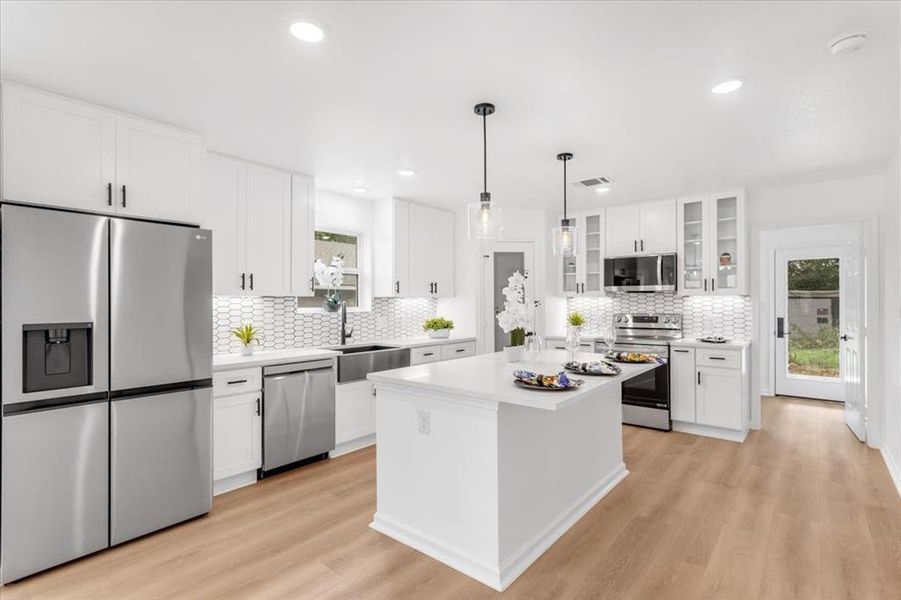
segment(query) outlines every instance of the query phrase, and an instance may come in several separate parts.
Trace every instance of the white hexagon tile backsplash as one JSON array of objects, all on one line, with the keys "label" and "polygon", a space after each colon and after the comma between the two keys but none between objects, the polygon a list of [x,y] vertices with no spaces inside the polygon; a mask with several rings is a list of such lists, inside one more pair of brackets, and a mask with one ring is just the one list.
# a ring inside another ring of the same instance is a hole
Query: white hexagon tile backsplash
[{"label": "white hexagon tile backsplash", "polygon": [[[238,352],[241,346],[239,341],[231,335],[231,330],[246,323],[251,323],[261,331],[260,349],[273,350],[301,347],[333,345],[340,343],[340,313],[316,312],[297,312],[295,297],[220,297],[213,297],[213,329],[214,355]],[[398,298],[374,298],[371,312],[348,313],[348,326],[354,328],[352,342],[383,340],[422,336],[421,323],[436,314],[438,301],[430,299]]]},{"label": "white hexagon tile backsplash", "polygon": [[751,297],[739,296],[682,296],[660,293],[631,293],[597,297],[568,298],[568,311],[578,310],[586,319],[585,334],[600,334],[613,315],[619,313],[681,313],[683,317],[683,336],[688,337],[701,337],[707,335],[720,335],[728,339],[751,340]]}]

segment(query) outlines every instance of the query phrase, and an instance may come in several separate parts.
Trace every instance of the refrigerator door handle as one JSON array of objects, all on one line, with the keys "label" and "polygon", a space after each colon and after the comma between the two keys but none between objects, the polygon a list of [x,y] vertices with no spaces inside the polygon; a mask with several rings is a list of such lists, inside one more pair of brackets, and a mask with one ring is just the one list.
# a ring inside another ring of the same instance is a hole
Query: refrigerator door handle
[{"label": "refrigerator door handle", "polygon": [[126,206],[126,186],[124,183],[121,188],[122,194],[122,198],[121,205],[124,209]]}]

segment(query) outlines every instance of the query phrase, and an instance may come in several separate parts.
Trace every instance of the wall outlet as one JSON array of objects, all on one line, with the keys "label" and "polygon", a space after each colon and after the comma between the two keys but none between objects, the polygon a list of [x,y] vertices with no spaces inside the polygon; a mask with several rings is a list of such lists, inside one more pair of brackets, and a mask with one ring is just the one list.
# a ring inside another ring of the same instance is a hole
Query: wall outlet
[{"label": "wall outlet", "polygon": [[420,434],[429,435],[430,433],[430,411],[418,410],[418,430]]}]

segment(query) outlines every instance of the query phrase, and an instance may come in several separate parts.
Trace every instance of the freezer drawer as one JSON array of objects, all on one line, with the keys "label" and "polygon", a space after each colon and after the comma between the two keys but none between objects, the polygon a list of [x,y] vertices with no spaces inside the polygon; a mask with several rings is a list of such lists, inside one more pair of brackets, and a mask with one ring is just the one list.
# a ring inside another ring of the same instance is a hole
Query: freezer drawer
[{"label": "freezer drawer", "polygon": [[111,526],[110,539],[114,545],[209,512],[212,501],[212,387],[114,400],[111,404],[110,519]]},{"label": "freezer drawer", "polygon": [[209,379],[212,375],[212,331],[211,232],[194,228],[118,219],[110,219],[110,336],[110,389],[116,391]]},{"label": "freezer drawer", "polygon": [[5,583],[105,548],[108,543],[108,401],[102,401],[33,412],[3,416],[2,423],[2,514],[0,561],[0,583]]},{"label": "freezer drawer", "polygon": [[267,471],[327,452],[335,448],[335,392],[336,378],[333,360],[326,360],[264,368],[263,451],[263,470]]}]

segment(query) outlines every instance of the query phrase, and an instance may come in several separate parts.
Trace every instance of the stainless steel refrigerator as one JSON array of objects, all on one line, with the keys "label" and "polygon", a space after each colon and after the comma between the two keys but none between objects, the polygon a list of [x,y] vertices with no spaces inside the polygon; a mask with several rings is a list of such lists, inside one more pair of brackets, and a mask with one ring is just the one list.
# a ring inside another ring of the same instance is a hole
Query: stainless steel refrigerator
[{"label": "stainless steel refrigerator", "polygon": [[2,306],[2,401],[0,485],[0,584],[10,581],[208,512],[212,501],[212,372],[211,233],[200,228],[5,204],[1,207]]}]

